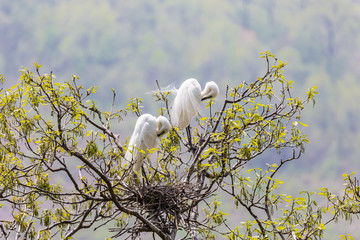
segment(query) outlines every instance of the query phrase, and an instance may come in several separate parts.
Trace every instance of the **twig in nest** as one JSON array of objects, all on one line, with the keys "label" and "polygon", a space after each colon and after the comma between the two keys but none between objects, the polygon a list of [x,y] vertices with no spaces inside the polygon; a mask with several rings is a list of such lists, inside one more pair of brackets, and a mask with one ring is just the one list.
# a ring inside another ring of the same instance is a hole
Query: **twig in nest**
[{"label": "twig in nest", "polygon": [[[196,183],[194,184],[186,182],[179,182],[171,185],[146,185],[135,190],[129,188],[125,195],[129,196],[121,201],[127,206],[137,210],[156,226],[167,234],[171,234],[172,231],[181,228],[181,220],[189,218],[187,216],[194,206],[193,202],[199,202],[207,198],[212,194],[206,190],[204,194]],[[140,232],[151,232],[151,229],[146,226],[141,222],[135,221],[134,225],[129,230],[116,228],[109,229],[113,232],[120,231],[113,237],[117,237],[121,235],[125,232],[136,234]]]}]

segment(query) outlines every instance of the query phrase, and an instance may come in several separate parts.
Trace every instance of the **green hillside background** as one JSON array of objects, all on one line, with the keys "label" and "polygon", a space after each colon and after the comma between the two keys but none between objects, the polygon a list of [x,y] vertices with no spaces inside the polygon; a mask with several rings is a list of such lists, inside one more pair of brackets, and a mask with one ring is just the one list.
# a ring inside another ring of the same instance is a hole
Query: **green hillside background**
[{"label": "green hillside background", "polygon": [[[270,51],[281,60],[289,63],[285,70],[285,76],[294,81],[294,91],[303,98],[308,87],[317,86],[320,93],[314,107],[309,106],[301,120],[310,126],[301,128],[308,135],[311,142],[302,158],[281,172],[281,177],[285,182],[283,190],[295,194],[305,189],[316,191],[320,187],[325,186],[335,192],[342,191],[342,173],[360,172],[360,1],[356,0],[272,0],[202,0],[190,1],[174,0],[170,1],[158,0],[136,1],[114,0],[65,0],[61,1],[17,0],[0,2],[0,73],[6,76],[6,86],[17,84],[20,74],[18,70],[23,66],[33,69],[34,62],[43,65],[43,72],[53,71],[57,81],[69,81],[73,74],[79,76],[82,84],[88,87],[95,85],[100,86],[96,99],[104,110],[110,110],[111,88],[116,89],[118,108],[124,108],[129,97],[144,98],[144,112],[156,114],[159,107],[149,93],[157,88],[156,79],[163,86],[179,86],[182,81],[191,77],[197,78],[203,87],[207,81],[217,81],[221,92],[218,101],[223,99],[226,85],[234,86],[246,81],[251,81],[264,74],[266,64],[259,57],[259,52]],[[339,239],[339,235],[351,232],[355,238],[360,238],[359,221],[354,221],[351,227],[347,224],[332,226],[324,239]],[[114,126],[123,139],[130,136],[135,122],[135,116],[130,116],[118,126]],[[103,239],[111,235],[106,229],[95,233],[97,239]],[[95,236],[91,229],[75,239],[87,239],[86,235]]]}]

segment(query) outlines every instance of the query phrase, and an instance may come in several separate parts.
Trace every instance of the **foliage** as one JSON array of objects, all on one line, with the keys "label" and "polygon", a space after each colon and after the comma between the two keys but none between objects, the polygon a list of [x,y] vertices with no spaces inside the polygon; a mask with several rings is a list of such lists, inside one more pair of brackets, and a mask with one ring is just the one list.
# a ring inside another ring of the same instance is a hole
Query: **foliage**
[{"label": "foliage", "polygon": [[[274,3],[264,0],[193,1],[185,2],[178,0],[166,2],[156,0],[144,1],[136,1],[90,0],[85,2],[79,1],[20,1],[1,1],[0,8],[2,43],[0,47],[0,68],[2,73],[6,75],[9,83],[18,79],[17,69],[21,66],[28,66],[35,61],[46,64],[48,69],[54,70],[59,78],[66,78],[74,73],[82,77],[87,88],[93,84],[99,85],[100,89],[114,88],[117,92],[117,98],[124,102],[129,98],[154,88],[153,82],[158,78],[164,85],[172,83],[176,84],[191,76],[203,81],[215,81],[234,86],[240,81],[254,79],[262,69],[256,58],[256,54],[262,49],[269,49],[283,59],[292,63],[287,70],[286,77],[295,81],[294,94],[300,94],[310,86],[317,85],[322,93],[317,99],[316,111],[304,111],[303,121],[312,123],[313,128],[307,133],[314,144],[307,151],[310,159],[318,159],[312,169],[305,168],[306,160],[300,170],[307,173],[311,170],[314,185],[321,185],[321,180],[331,181],[328,172],[339,175],[352,171],[348,166],[356,165],[359,154],[358,147],[360,138],[357,120],[360,116],[355,99],[359,97],[359,87],[360,71],[358,64],[360,57],[360,32],[359,28],[360,14],[360,6],[357,0],[321,0],[317,1],[303,0],[278,0]],[[95,96],[99,105],[106,104],[102,95],[107,95],[107,91],[101,91]],[[157,107],[144,101],[144,110],[154,112]],[[346,158],[347,164],[342,164],[339,158]],[[322,173],[317,173],[317,169],[323,169]]]},{"label": "foliage", "polygon": [[[305,129],[298,124],[303,133],[308,134],[313,144],[307,150],[305,159],[297,163],[296,168],[301,176],[294,178],[291,171],[282,171],[283,177],[294,191],[310,177],[312,186],[322,186],[324,182],[334,182],[344,172],[358,171],[352,168],[358,165],[360,135],[357,121],[360,117],[357,104],[359,90],[360,68],[358,68],[360,39],[359,30],[360,4],[354,0],[322,0],[318,1],[300,0],[289,1],[281,0],[270,2],[265,0],[211,1],[136,1],[91,0],[87,1],[0,1],[0,12],[2,40],[0,46],[0,72],[7,76],[6,87],[17,83],[19,66],[28,66],[33,62],[46,63],[43,72],[53,69],[60,80],[74,73],[80,76],[86,89],[93,84],[98,84],[101,91],[91,95],[91,100],[97,100],[96,107],[108,111],[103,95],[109,95],[105,89],[116,88],[118,102],[122,104],[129,98],[154,88],[154,80],[158,79],[164,85],[175,83],[192,76],[204,81],[213,80],[224,85],[235,86],[244,81],[254,80],[263,69],[257,64],[256,53],[262,49],[270,49],[283,59],[292,63],[287,67],[286,78],[294,80],[293,95],[301,95],[309,86],[317,85],[322,94],[317,97],[316,111],[310,108],[302,111],[302,122],[311,123],[311,128]],[[131,129],[131,121],[121,122],[113,121],[112,132],[121,129],[121,136],[129,136]],[[146,111],[155,112],[158,107],[151,101],[145,100],[141,105]],[[175,133],[169,136],[170,141],[179,141]],[[89,144],[89,152],[95,151],[94,144]],[[84,147],[87,143],[85,139],[79,146]]]},{"label": "foliage", "polygon": [[359,181],[355,176],[354,178],[354,172],[350,174],[343,174],[345,185],[343,196],[339,196],[330,192],[327,188],[322,188],[321,195],[326,196],[329,202],[332,206],[332,214],[340,216],[347,220],[352,221],[353,216],[359,217],[360,209],[360,192]]},{"label": "foliage", "polygon": [[[69,240],[82,229],[90,228],[99,229],[109,223],[113,224],[114,237],[125,236],[134,238],[145,232],[151,232],[163,239],[187,238],[196,239],[216,239],[220,236],[229,239],[321,239],[328,224],[343,216],[347,220],[359,213],[359,192],[358,181],[349,175],[343,175],[348,183],[342,198],[333,195],[324,187],[320,193],[329,203],[320,207],[313,192],[303,192],[297,197],[279,192],[283,181],[276,176],[284,166],[301,157],[308,139],[300,130],[300,126],[308,126],[301,122],[301,115],[306,103],[312,103],[317,92],[315,87],[309,89],[304,100],[292,95],[292,83],[283,76],[283,68],[287,65],[269,53],[260,53],[266,64],[266,73],[252,82],[243,82],[239,86],[226,88],[225,98],[219,110],[214,110],[213,100],[206,101],[208,114],[195,119],[197,124],[192,126],[193,142],[196,146],[196,152],[191,151],[184,134],[175,128],[163,139],[155,160],[144,163],[147,177],[139,182],[133,180],[131,165],[122,164],[123,154],[127,147],[112,130],[115,125],[123,123],[124,116],[128,114],[141,114],[141,99],[131,98],[125,109],[117,109],[114,104],[116,95],[113,90],[113,102],[111,111],[102,111],[91,98],[97,91],[96,87],[85,89],[78,84],[80,78],[73,76],[71,81],[60,83],[54,81],[54,74],[40,74],[41,65],[35,64],[35,73],[22,68],[20,83],[6,90],[1,90],[0,137],[0,172],[0,209],[5,211],[0,220],[0,236],[6,238],[50,239],[56,235]],[[237,226],[229,226],[228,221],[235,213],[226,213],[218,199],[220,195],[230,197],[237,209],[247,217]],[[267,168],[245,168],[252,162],[271,150],[278,153],[278,159],[269,159]],[[160,88],[155,94],[156,100],[164,105],[159,111],[166,116],[169,112],[170,94]],[[351,239],[350,235],[342,235],[341,239]]]}]

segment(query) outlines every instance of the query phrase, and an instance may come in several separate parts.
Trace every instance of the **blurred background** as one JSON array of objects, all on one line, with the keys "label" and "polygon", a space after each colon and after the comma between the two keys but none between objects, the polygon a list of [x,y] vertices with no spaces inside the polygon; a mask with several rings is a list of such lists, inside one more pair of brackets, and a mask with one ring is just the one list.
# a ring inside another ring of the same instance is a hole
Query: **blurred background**
[{"label": "blurred background", "polygon": [[[72,75],[79,76],[82,85],[89,87],[95,85],[100,86],[96,98],[104,110],[109,110],[112,97],[111,87],[116,90],[118,108],[124,108],[129,97],[145,98],[143,111],[157,114],[157,105],[149,92],[157,89],[156,80],[163,86],[179,86],[182,81],[190,77],[197,78],[203,87],[208,80],[219,83],[221,93],[217,101],[222,102],[226,85],[235,86],[245,81],[249,82],[264,74],[266,66],[264,60],[259,58],[259,52],[270,51],[281,60],[289,63],[285,69],[285,76],[294,82],[294,92],[304,99],[308,87],[317,86],[320,93],[313,108],[309,103],[302,119],[309,127],[301,129],[308,135],[311,142],[302,158],[283,170],[280,177],[286,182],[283,187],[284,191],[296,194],[303,190],[318,191],[318,187],[325,186],[334,192],[340,192],[342,188],[342,173],[360,172],[360,105],[360,1],[356,0],[290,0],[206,0],[188,1],[140,0],[136,1],[114,0],[47,0],[0,1],[0,72],[7,78],[6,86],[17,84],[20,74],[18,70],[23,66],[33,70],[34,62],[43,65],[42,72],[53,71],[58,82],[70,80]],[[332,226],[324,239],[338,239],[340,234],[351,233],[359,238],[358,221],[351,224]],[[134,115],[117,127],[124,138],[131,134],[135,121]],[[95,233],[98,240],[112,235],[106,229]],[[87,233],[95,236],[91,230]]]}]

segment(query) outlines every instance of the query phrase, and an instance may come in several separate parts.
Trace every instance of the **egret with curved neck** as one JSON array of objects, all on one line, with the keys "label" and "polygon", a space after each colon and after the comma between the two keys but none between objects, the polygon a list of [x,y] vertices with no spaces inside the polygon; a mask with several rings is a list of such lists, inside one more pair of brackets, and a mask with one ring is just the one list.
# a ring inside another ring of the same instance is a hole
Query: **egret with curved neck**
[{"label": "egret with curved neck", "polygon": [[201,101],[208,99],[218,97],[219,89],[216,83],[212,81],[206,83],[204,90],[201,90],[201,86],[197,80],[193,78],[191,78],[184,81],[181,85],[179,89],[177,90],[175,98],[171,108],[171,119],[174,125],[181,130],[186,128],[187,133],[190,147],[193,149],[191,142],[190,132],[190,128],[189,126],[192,118],[196,116],[199,111]]},{"label": "egret with curved neck", "polygon": [[149,150],[158,146],[161,137],[170,130],[171,126],[166,117],[160,116],[156,118],[149,114],[142,114],[136,122],[134,130],[129,142],[127,151],[124,156],[126,160],[134,164],[133,171],[137,174],[139,174],[142,167],[144,159],[148,156]]}]

